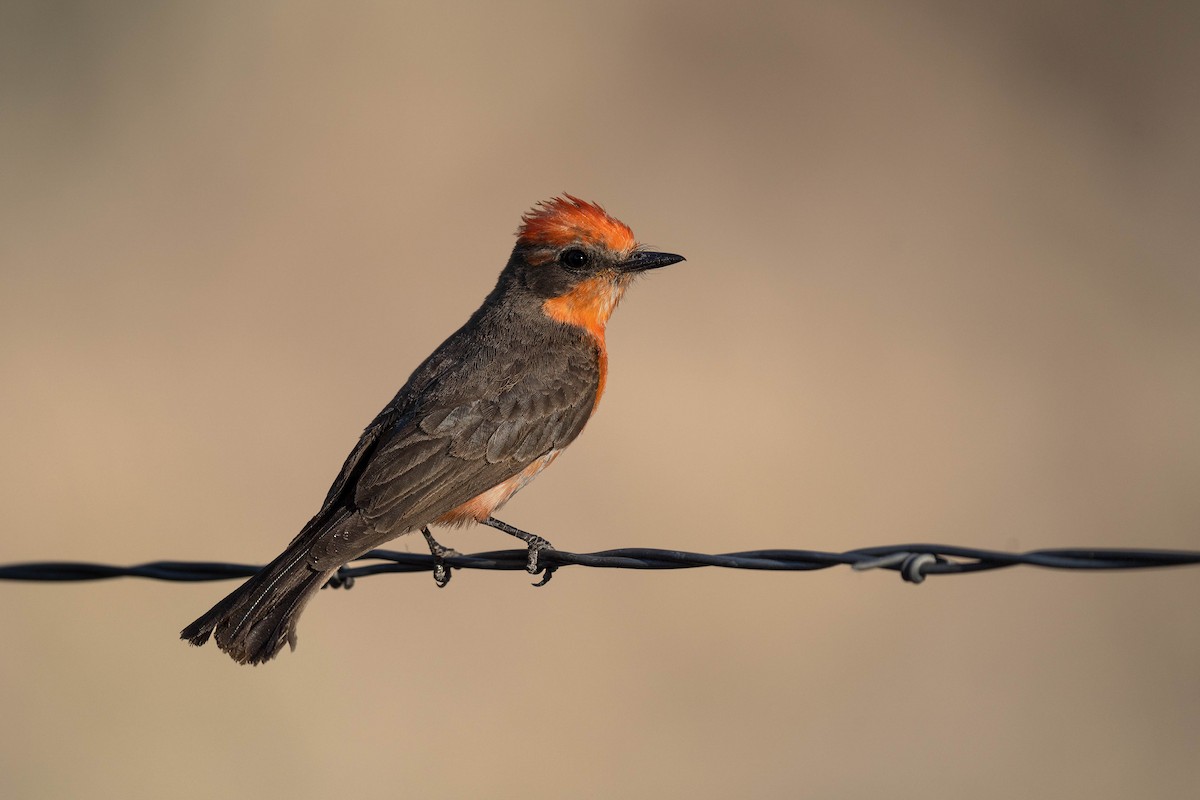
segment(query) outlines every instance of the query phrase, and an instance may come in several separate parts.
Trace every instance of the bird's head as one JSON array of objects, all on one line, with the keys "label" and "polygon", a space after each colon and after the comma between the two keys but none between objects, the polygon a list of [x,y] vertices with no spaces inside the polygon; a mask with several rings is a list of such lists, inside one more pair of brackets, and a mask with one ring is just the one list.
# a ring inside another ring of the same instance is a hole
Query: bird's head
[{"label": "bird's head", "polygon": [[629,227],[606,213],[601,207],[569,195],[542,202],[523,216],[510,266],[515,272],[514,278],[543,301],[543,312],[558,321],[579,326],[602,338],[606,322],[632,280],[643,272],[683,261],[683,256],[647,250],[637,243]]}]

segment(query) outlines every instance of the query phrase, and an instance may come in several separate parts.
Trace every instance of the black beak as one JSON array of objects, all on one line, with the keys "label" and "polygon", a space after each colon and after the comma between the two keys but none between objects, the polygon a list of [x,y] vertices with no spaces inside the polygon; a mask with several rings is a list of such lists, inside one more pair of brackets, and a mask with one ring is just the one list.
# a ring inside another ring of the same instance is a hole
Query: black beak
[{"label": "black beak", "polygon": [[625,261],[620,264],[621,270],[625,272],[637,273],[670,265],[686,260],[683,256],[667,253],[643,251],[636,251]]}]

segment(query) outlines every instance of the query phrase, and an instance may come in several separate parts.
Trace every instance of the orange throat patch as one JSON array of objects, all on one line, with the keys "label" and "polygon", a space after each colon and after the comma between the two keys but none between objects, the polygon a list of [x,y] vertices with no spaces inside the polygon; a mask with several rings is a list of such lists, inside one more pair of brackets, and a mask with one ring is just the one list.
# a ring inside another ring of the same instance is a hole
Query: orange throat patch
[{"label": "orange throat patch", "polygon": [[593,408],[597,406],[605,387],[607,371],[607,357],[605,337],[605,325],[624,294],[626,286],[624,282],[603,276],[597,276],[580,282],[572,291],[559,297],[548,299],[543,304],[543,311],[551,319],[586,330],[597,343],[599,350],[599,382]]},{"label": "orange throat patch", "polygon": [[543,305],[544,312],[551,318],[563,323],[584,328],[603,345],[606,323],[625,292],[625,285],[603,276],[597,276],[580,282],[573,290],[564,295],[546,300]]}]

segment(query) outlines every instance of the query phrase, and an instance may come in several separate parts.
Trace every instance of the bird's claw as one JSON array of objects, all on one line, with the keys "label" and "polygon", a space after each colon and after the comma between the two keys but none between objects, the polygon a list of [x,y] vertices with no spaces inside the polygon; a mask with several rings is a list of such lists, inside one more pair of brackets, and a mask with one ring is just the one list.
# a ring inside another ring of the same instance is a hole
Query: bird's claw
[{"label": "bird's claw", "polygon": [[533,536],[527,543],[528,545],[526,571],[532,575],[542,574],[542,579],[532,585],[536,587],[544,586],[552,577],[559,565],[554,564],[544,565],[540,564],[540,556],[542,552],[554,549],[550,542],[540,537]]},{"label": "bird's claw", "polygon": [[447,557],[456,557],[461,555],[457,550],[443,546],[434,539],[426,527],[422,531],[434,560],[433,577],[438,588],[443,588],[450,582],[452,575],[452,567],[444,562]]},{"label": "bird's claw", "polygon": [[445,558],[460,556],[459,552],[449,548],[444,548],[441,553],[434,554],[435,562],[433,574],[436,585],[440,588],[444,588],[450,582],[452,575],[451,566],[445,563]]},{"label": "bird's claw", "polygon": [[544,568],[543,573],[543,577],[538,581],[531,585],[535,587],[540,587],[546,585],[550,580],[557,569],[557,565],[552,565]]},{"label": "bird's claw", "polygon": [[541,537],[514,527],[502,521],[490,516],[480,521],[519,539],[527,545],[527,560],[526,569],[529,574],[535,575],[541,572],[544,577],[533,586],[543,586],[549,581],[559,564],[549,564],[544,566],[539,563],[542,551],[554,551],[553,545],[547,540]]}]

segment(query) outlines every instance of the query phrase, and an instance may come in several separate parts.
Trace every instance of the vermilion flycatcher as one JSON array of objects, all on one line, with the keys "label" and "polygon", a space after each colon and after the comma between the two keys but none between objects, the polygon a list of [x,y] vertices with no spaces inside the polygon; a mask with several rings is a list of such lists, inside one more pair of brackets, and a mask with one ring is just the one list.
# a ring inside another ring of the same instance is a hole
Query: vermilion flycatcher
[{"label": "vermilion flycatcher", "polygon": [[605,324],[633,278],[642,272],[682,261],[683,256],[649,251],[637,244],[630,229],[598,206],[568,195],[541,203],[523,216],[515,247],[495,287],[472,317],[429,356],[364,432],[328,492],[323,505],[282,554],[183,631],[181,637],[200,646],[214,633],[217,645],[239,663],[257,664],[275,657],[287,641],[294,649],[299,612],[340,566],[403,534],[420,529],[437,561],[434,578],[443,586],[451,574],[441,559],[450,552],[434,541],[428,526],[480,522],[522,539],[529,546],[528,571],[539,572],[538,555],[550,543],[493,518],[492,514],[542,470],[581,432],[604,391],[607,366]]}]

